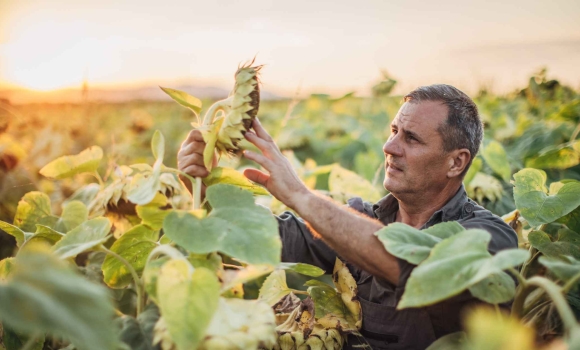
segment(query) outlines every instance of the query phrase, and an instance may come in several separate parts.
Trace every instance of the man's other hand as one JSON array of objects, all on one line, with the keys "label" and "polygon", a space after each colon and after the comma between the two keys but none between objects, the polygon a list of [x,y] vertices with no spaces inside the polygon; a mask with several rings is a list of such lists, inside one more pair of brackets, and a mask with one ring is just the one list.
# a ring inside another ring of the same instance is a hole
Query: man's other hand
[{"label": "man's other hand", "polygon": [[243,174],[249,179],[266,187],[270,193],[287,206],[294,209],[297,203],[306,195],[310,193],[308,189],[300,179],[292,167],[290,163],[283,155],[271,137],[256,118],[253,122],[252,126],[255,132],[248,131],[245,134],[246,139],[257,147],[263,153],[261,154],[250,151],[244,151],[245,157],[256,162],[262,166],[269,174],[263,172],[255,169],[246,169]]},{"label": "man's other hand", "polygon": [[[204,164],[203,153],[205,145],[201,132],[198,130],[192,130],[182,144],[178,153],[177,158],[178,169],[183,172],[193,177],[199,177],[203,178],[209,175],[209,171]],[[185,177],[180,176],[181,180],[185,183],[191,193],[192,185]],[[214,155],[213,162],[213,166],[217,166],[217,161]],[[202,192],[203,194],[205,191],[205,185],[203,185]]]}]

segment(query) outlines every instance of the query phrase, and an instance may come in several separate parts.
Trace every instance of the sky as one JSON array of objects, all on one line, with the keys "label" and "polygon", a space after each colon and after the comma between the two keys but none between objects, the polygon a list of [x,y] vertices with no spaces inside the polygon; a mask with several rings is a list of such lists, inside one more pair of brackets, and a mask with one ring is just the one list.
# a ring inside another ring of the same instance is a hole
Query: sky
[{"label": "sky", "polygon": [[371,86],[379,81],[383,69],[399,81],[398,89],[402,91],[433,83],[450,83],[470,91],[484,85],[498,91],[506,91],[525,84],[530,74],[545,66],[549,75],[575,87],[580,87],[580,0],[533,1],[529,0],[475,1],[453,0],[425,1],[361,0],[354,1],[292,0],[201,1],[197,0],[134,1],[104,0],[0,0],[0,86],[15,86],[39,90],[79,87],[86,78],[91,86],[127,86],[189,83],[224,87],[231,86],[237,65],[256,56],[256,62],[267,65],[262,72],[263,89],[280,94],[323,92],[337,95],[352,91],[364,95],[369,93]]}]

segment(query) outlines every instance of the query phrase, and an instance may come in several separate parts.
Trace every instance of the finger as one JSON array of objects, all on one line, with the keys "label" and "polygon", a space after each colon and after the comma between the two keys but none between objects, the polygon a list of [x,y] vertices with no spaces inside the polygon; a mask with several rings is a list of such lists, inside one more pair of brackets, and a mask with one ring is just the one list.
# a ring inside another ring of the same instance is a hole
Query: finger
[{"label": "finger", "polygon": [[246,158],[256,162],[269,171],[272,169],[273,163],[272,161],[265,156],[251,151],[246,151],[242,152]]},{"label": "finger", "polygon": [[272,137],[269,134],[263,127],[258,118],[256,117],[253,122],[252,126],[255,131],[257,136],[266,141],[271,142],[273,141]]},{"label": "finger", "polygon": [[197,165],[191,165],[189,166],[184,168],[182,171],[187,174],[193,177],[205,177],[209,175],[209,172],[205,167]]},{"label": "finger", "polygon": [[190,131],[187,138],[186,137],[186,142],[188,142],[199,141],[204,142],[203,136],[202,135],[200,131],[196,129]]},{"label": "finger", "polygon": [[182,145],[180,150],[178,154],[178,156],[186,156],[194,153],[203,154],[204,149],[205,147],[205,143],[196,141],[190,143]]},{"label": "finger", "polygon": [[267,183],[270,177],[269,175],[265,173],[255,169],[245,169],[243,173],[248,179],[252,181],[261,185],[266,186]]},{"label": "finger", "polygon": [[178,161],[178,168],[185,168],[191,165],[205,166],[204,165],[204,163],[203,156],[199,154],[195,153],[192,154],[187,156],[181,157]]}]

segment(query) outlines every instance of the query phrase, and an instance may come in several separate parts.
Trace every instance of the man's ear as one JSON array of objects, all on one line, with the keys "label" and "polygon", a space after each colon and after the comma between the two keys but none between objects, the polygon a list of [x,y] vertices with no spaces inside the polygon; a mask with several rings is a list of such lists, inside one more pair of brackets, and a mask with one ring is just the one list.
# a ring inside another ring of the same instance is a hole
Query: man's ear
[{"label": "man's ear", "polygon": [[456,177],[461,175],[466,168],[468,164],[471,159],[471,155],[469,150],[465,148],[454,150],[449,153],[449,167],[447,177],[450,178]]}]

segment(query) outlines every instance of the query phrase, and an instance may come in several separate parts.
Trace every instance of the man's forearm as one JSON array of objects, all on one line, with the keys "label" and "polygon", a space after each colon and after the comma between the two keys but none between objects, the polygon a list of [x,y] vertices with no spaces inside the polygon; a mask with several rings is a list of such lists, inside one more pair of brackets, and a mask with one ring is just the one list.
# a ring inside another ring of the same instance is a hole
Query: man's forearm
[{"label": "man's forearm", "polygon": [[323,240],[341,256],[357,266],[375,276],[384,278],[397,285],[399,275],[399,267],[395,257],[389,254],[374,233],[384,227],[379,221],[372,219],[352,210],[338,205],[325,198],[311,192],[300,201],[293,208],[321,236]]}]

